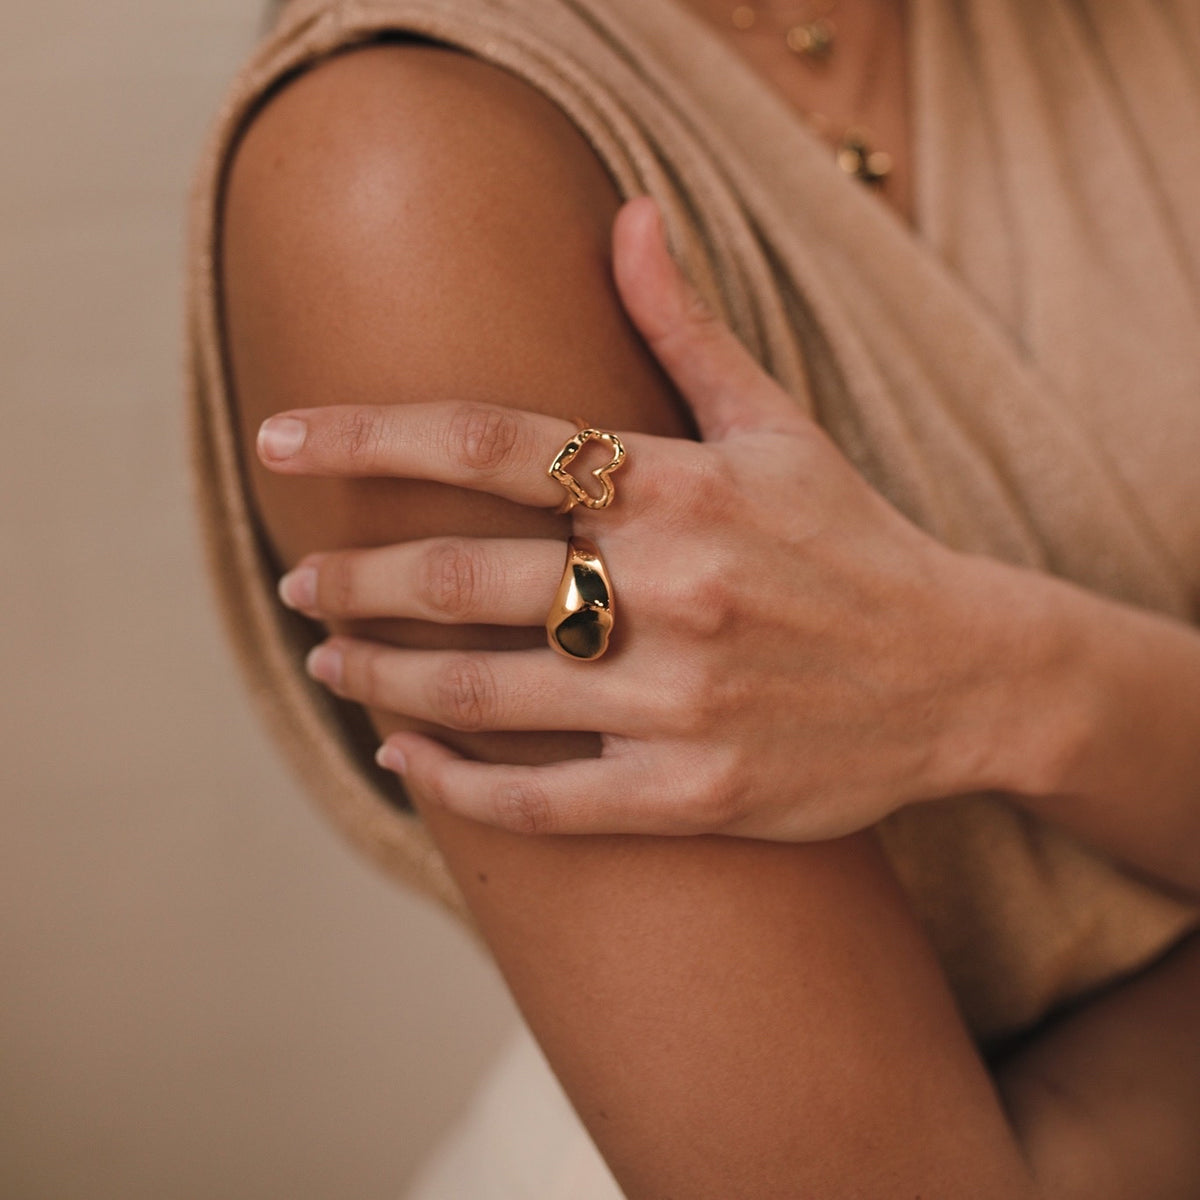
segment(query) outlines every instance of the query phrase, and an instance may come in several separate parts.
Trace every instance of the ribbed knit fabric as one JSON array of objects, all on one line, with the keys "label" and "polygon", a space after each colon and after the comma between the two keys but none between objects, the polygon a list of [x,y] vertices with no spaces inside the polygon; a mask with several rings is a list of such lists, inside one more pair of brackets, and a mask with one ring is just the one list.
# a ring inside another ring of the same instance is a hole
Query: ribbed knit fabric
[{"label": "ribbed knit fabric", "polygon": [[[195,477],[218,595],[247,678],[280,742],[331,819],[389,871],[468,918],[436,848],[345,724],[337,704],[302,671],[309,628],[278,605],[273,569],[244,482],[220,323],[216,235],[224,172],[239,133],[268,92],[288,76],[345,47],[403,30],[447,43],[511,71],[558,105],[594,147],[623,197],[650,192],[661,204],[676,258],[767,368],[826,427],[865,476],[911,518],[953,547],[1030,565],[1184,621],[1200,620],[1200,18],[1194,0],[910,0],[916,214],[913,229],[839,170],[789,105],[677,0],[292,0],[229,92],[200,165],[193,199],[189,268],[189,365]],[[1057,1005],[1147,963],[1195,921],[1195,913],[995,796],[975,796],[900,812],[881,828],[885,846],[975,1031],[984,1036],[1026,1027]]]}]

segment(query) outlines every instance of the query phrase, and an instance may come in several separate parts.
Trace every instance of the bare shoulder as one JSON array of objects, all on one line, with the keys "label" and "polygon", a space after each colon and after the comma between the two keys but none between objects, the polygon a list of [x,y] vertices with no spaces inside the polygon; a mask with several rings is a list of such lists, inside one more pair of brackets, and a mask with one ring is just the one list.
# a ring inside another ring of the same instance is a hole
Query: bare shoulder
[{"label": "bare shoulder", "polygon": [[[223,308],[236,398],[247,437],[263,418],[283,408],[346,401],[388,403],[444,398],[477,399],[574,416],[584,404],[588,420],[670,434],[688,430],[680,406],[622,312],[611,281],[609,236],[620,199],[604,167],[570,119],[535,89],[507,72],[447,48],[391,43],[337,55],[288,84],[254,117],[234,156],[224,199],[222,248]],[[294,482],[271,479],[250,460],[251,481],[284,559],[309,550],[275,518],[277,507],[302,490]],[[324,496],[370,489],[319,486]],[[495,507],[464,499],[473,515]],[[579,397],[581,378],[591,395]]]},{"label": "bare shoulder", "polygon": [[242,203],[268,206],[296,233],[308,233],[317,222],[323,242],[340,252],[380,253],[379,237],[409,256],[430,245],[444,251],[439,235],[445,231],[468,247],[493,242],[500,231],[514,256],[567,229],[604,240],[615,196],[603,167],[566,116],[535,89],[507,71],[450,48],[421,44],[380,44],[345,51],[317,65],[283,87],[253,119],[240,144],[231,173],[228,201],[235,217]]},{"label": "bare shoulder", "polygon": [[[306,144],[326,164],[331,152],[338,162],[387,170],[393,164],[377,161],[376,152],[384,147],[402,153],[409,167],[408,150],[416,150],[436,168],[458,170],[468,183],[475,162],[485,156],[505,165],[514,150],[531,156],[526,166],[560,177],[564,164],[595,174],[596,163],[571,121],[555,104],[513,73],[454,48],[422,42],[387,42],[349,48],[316,64],[282,86],[253,118],[244,144],[269,142],[283,133],[294,139],[297,149]],[[525,172],[515,170],[509,177],[517,185]]]}]

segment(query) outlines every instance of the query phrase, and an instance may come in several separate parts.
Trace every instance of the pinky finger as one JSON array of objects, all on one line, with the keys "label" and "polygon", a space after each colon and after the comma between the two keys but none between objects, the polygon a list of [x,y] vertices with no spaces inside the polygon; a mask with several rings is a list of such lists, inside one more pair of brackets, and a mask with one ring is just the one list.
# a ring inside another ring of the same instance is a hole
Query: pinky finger
[{"label": "pinky finger", "polygon": [[688,834],[701,832],[679,790],[665,775],[659,779],[635,753],[533,766],[498,765],[467,760],[430,738],[407,732],[389,736],[376,755],[380,766],[401,773],[409,790],[432,805],[488,825],[520,834]]}]

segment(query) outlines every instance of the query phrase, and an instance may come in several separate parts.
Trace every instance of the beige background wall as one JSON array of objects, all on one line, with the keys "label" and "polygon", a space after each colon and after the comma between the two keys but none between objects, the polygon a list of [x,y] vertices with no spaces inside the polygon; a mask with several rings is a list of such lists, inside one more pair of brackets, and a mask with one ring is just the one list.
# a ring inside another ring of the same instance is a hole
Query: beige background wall
[{"label": "beige background wall", "polygon": [[186,491],[180,401],[180,247],[184,192],[205,124],[258,27],[259,0],[44,0],[6,6],[0,52],[0,396],[0,797],[0,1195],[7,1200],[329,1200],[394,1200],[417,1157],[453,1112],[515,1018],[492,970],[445,918],[393,888],[339,842],[284,774],[248,710],[217,629],[200,569]]}]

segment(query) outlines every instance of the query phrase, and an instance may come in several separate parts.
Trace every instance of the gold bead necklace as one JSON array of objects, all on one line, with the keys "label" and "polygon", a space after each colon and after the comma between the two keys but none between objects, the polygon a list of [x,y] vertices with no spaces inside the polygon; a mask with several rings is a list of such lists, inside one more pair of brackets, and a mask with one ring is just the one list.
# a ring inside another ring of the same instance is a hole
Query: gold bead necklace
[{"label": "gold bead necklace", "polygon": [[[811,7],[794,24],[789,20],[785,35],[785,43],[792,52],[819,61],[825,60],[831,52],[836,28],[828,18],[836,4],[830,1],[819,11],[813,11]],[[740,4],[731,11],[731,21],[735,28],[744,31],[754,28],[758,23],[760,14],[752,4]]]},{"label": "gold bead necklace", "polygon": [[[759,29],[762,24],[774,18],[777,26],[781,22],[784,43],[791,52],[815,69],[823,69],[835,52],[836,27],[830,17],[836,7],[836,0],[819,5],[786,8],[760,0],[756,3],[740,3],[730,11],[730,23],[741,33]],[[874,188],[884,187],[893,166],[892,156],[888,152],[874,147],[871,131],[856,120],[835,122],[823,114],[812,110],[805,110],[803,116],[815,133],[833,144],[837,164],[845,173]],[[879,48],[879,39],[864,70],[864,81],[854,107],[860,111],[868,97],[867,92],[877,73],[875,69]]]}]

